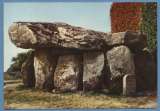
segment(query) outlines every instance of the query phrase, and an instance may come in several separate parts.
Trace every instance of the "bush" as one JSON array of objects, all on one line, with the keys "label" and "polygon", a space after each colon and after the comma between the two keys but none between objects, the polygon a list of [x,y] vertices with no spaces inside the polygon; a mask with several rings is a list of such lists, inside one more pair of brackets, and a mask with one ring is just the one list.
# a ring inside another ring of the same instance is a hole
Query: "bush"
[{"label": "bush", "polygon": [[4,72],[4,80],[14,80],[21,79],[21,75],[20,72],[12,73]]}]

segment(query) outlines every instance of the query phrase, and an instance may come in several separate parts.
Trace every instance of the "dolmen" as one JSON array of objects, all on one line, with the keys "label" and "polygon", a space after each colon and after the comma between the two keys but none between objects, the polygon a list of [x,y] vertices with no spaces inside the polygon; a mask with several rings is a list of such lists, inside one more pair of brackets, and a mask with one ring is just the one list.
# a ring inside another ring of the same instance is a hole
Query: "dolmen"
[{"label": "dolmen", "polygon": [[74,92],[82,90],[83,91],[98,91],[102,89],[117,90],[125,95],[132,95],[136,93],[136,69],[134,57],[146,47],[146,36],[138,32],[134,32],[130,31],[115,33],[106,33],[87,29],[79,27],[72,26],[65,23],[56,23],[28,22],[14,22],[9,28],[9,35],[11,40],[17,47],[25,49],[31,49],[33,50],[31,54],[25,62],[23,63],[21,71],[23,79],[23,82],[26,87],[34,87],[39,89],[43,89],[49,91],[56,90],[54,91],[64,92],[69,91]]}]

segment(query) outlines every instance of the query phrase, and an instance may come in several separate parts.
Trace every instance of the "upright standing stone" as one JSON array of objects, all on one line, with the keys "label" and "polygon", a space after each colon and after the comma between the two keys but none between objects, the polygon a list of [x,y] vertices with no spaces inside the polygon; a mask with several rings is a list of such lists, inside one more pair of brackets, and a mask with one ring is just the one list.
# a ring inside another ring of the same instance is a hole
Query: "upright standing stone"
[{"label": "upright standing stone", "polygon": [[83,68],[83,89],[84,91],[93,90],[99,89],[101,86],[101,79],[102,73],[104,66],[104,54],[101,52],[87,52],[89,53],[84,53],[83,58],[84,63],[82,64],[84,65]]},{"label": "upright standing stone", "polygon": [[22,64],[21,71],[23,82],[24,86],[27,87],[34,87],[35,85],[35,76],[33,62],[34,64],[34,52],[33,51],[31,52],[30,53],[28,57],[24,63]]},{"label": "upright standing stone", "polygon": [[125,75],[123,78],[123,95],[128,96],[134,95],[136,92],[136,80],[135,75],[131,74],[133,75],[129,74],[131,75],[127,74],[129,75]]},{"label": "upright standing stone", "polygon": [[143,51],[142,51],[138,53],[134,54],[135,71],[136,75],[136,81],[138,88],[137,86],[137,91],[140,92],[142,92],[148,90],[155,90],[156,88],[156,83],[157,85],[156,78],[156,65],[154,60],[153,59],[153,55],[146,50],[145,50]]},{"label": "upright standing stone", "polygon": [[79,83],[79,78],[82,73],[82,68],[81,70],[82,65],[81,61],[82,63],[81,56],[79,55],[75,55],[67,54],[69,55],[64,55],[59,57],[58,62],[54,75],[54,81],[55,89],[58,91],[65,92],[70,91],[74,91],[78,90],[79,85],[78,81]]},{"label": "upright standing stone", "polygon": [[115,47],[108,51],[106,55],[107,55],[107,58],[108,64],[110,68],[111,76],[110,74],[111,79],[110,77],[112,83],[111,84],[110,88],[114,91],[118,93],[121,93],[122,91],[122,79],[124,75],[129,74],[135,74],[135,70],[134,61],[131,53],[129,48],[125,46],[117,46],[119,47]]},{"label": "upright standing stone", "polygon": [[128,74],[135,74],[135,69],[133,57],[131,53],[131,52],[128,47],[124,46],[117,46],[119,47],[115,47],[107,52],[107,58],[111,73],[111,78],[115,78],[119,76],[122,76]]},{"label": "upright standing stone", "polygon": [[53,56],[50,52],[51,51],[47,49],[43,49],[44,48],[40,49],[36,49],[35,53],[34,62],[35,75],[36,81],[35,87],[41,89],[52,90],[54,87],[54,81],[53,83],[54,75],[54,71],[56,66],[57,60],[57,56]]}]

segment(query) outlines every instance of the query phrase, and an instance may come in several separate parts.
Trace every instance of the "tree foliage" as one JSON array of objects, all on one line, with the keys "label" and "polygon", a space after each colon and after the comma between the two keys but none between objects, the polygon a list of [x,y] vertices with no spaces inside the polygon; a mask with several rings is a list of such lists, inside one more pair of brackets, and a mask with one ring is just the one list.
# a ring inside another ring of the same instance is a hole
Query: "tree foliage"
[{"label": "tree foliage", "polygon": [[25,60],[28,58],[32,51],[30,49],[30,51],[17,54],[17,56],[12,58],[12,63],[10,67],[8,68],[7,72],[11,72],[9,73],[16,72],[20,72],[21,71],[21,67]]}]

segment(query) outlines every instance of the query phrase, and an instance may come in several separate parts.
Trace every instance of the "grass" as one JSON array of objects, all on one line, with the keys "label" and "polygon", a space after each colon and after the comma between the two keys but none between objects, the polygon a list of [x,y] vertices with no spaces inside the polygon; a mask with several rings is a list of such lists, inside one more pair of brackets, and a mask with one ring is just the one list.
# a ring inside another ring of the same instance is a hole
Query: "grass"
[{"label": "grass", "polygon": [[13,86],[16,88],[8,88],[10,87],[5,88],[4,95],[5,102],[4,105],[5,109],[26,109],[24,108],[31,109],[37,108],[39,109],[54,108],[58,109],[56,108],[155,108],[156,106],[156,98],[150,97],[127,97],[115,95],[108,95],[100,93],[91,93],[91,92],[83,94],[79,92],[75,93],[61,93],[55,94],[57,93],[52,93],[46,92],[32,88],[33,89],[26,88],[22,85],[18,84],[17,86]]},{"label": "grass", "polygon": [[20,79],[16,79],[18,80],[6,80],[5,79],[4,84],[8,84],[19,83],[23,81]]}]

